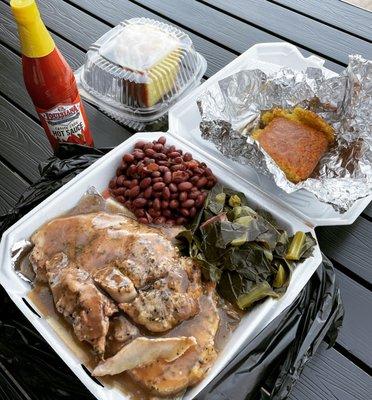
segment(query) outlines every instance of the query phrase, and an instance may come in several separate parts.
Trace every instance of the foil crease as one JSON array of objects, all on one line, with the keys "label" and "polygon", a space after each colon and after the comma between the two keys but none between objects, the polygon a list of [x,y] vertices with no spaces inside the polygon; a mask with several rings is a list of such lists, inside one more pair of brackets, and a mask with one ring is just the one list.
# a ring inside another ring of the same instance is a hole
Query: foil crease
[{"label": "foil crease", "polygon": [[[341,213],[347,211],[358,199],[372,194],[372,62],[357,55],[351,55],[349,59],[349,66],[339,75],[327,79],[321,68],[308,67],[306,71],[300,72],[284,68],[269,76],[259,69],[240,71],[218,82],[202,94],[197,101],[202,118],[200,128],[203,138],[213,142],[221,153],[233,160],[253,167],[261,173],[272,176],[276,184],[288,194],[300,189],[305,189],[314,194],[320,201],[328,203]],[[259,122],[261,113],[274,107],[291,108],[296,106],[304,107],[318,114],[334,127],[336,134],[336,144],[324,155],[310,178],[297,184],[291,183],[271,158],[250,135]]]}]

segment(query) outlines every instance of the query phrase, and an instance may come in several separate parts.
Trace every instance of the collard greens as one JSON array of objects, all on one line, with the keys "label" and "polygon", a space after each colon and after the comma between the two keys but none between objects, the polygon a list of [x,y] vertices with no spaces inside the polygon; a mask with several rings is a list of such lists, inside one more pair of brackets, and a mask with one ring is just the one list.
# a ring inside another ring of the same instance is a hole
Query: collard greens
[{"label": "collard greens", "polygon": [[187,229],[179,233],[177,237],[182,253],[191,257],[201,265],[204,276],[217,283],[217,289],[222,296],[242,309],[246,309],[254,303],[267,297],[278,297],[285,292],[287,287],[296,261],[301,261],[311,255],[315,241],[309,233],[297,232],[295,236],[289,237],[287,232],[279,228],[273,217],[267,211],[251,209],[245,195],[217,184],[209,193],[204,206]]}]

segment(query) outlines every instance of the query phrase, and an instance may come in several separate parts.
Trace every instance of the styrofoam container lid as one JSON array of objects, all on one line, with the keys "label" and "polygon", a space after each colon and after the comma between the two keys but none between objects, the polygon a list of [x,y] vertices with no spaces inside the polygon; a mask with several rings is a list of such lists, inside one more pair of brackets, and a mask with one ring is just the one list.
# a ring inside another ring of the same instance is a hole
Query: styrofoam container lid
[{"label": "styrofoam container lid", "polygon": [[260,188],[299,216],[305,221],[313,226],[336,225],[352,224],[372,200],[372,196],[358,199],[348,211],[342,214],[338,212],[329,204],[320,201],[311,193],[302,189],[292,193],[287,193],[278,187],[272,178],[260,174],[252,167],[235,162],[223,156],[217,149],[214,144],[206,140],[202,139],[199,127],[201,118],[196,102],[199,96],[212,85],[224,78],[241,70],[260,69],[268,74],[273,73],[284,67],[290,68],[296,71],[302,71],[309,67],[321,68],[327,78],[338,74],[324,67],[324,60],[314,55],[305,58],[300,52],[297,47],[291,44],[283,42],[279,43],[268,43],[258,44],[253,46],[209,79],[170,109],[169,114],[169,130],[208,153],[213,157],[215,161],[225,165],[227,169],[235,172],[251,183]]},{"label": "styrofoam container lid", "polygon": [[[123,154],[131,151],[138,140],[153,140],[165,133],[157,133],[137,133],[98,160],[92,165],[46,199],[5,232],[0,245],[0,282],[13,301],[39,332],[82,382],[99,400],[126,400],[130,398],[114,386],[103,386],[98,384],[83,367],[81,358],[67,346],[64,339],[56,332],[50,319],[35,314],[31,308],[36,308],[27,297],[31,286],[20,278],[12,268],[11,259],[11,247],[18,241],[30,237],[32,233],[47,221],[66,212],[74,206],[89,187],[94,186],[101,192],[105,189],[121,161]],[[279,299],[268,298],[245,314],[236,329],[229,337],[213,366],[201,382],[187,391],[182,399],[189,400],[193,398],[219,373],[238,352],[242,344],[253,339],[265,327],[292,303],[320,264],[322,259],[319,247],[316,246],[311,257],[296,266],[286,293]],[[192,153],[195,159],[204,162],[213,170],[214,174],[222,184],[244,193],[253,206],[269,211],[282,227],[292,233],[299,230],[312,233],[315,238],[315,231],[279,202],[253,185],[211,160],[208,155],[189,145],[170,133],[167,137],[167,143]]]},{"label": "styrofoam container lid", "polygon": [[206,69],[206,61],[195,49],[189,36],[177,28],[148,18],[133,18],[122,22],[112,29],[91,45],[86,55],[85,63],[76,73],[77,81],[83,97],[99,106],[102,110],[122,122],[131,121],[135,123],[147,123],[155,121],[162,117],[179,98],[183,94],[198,85]]}]

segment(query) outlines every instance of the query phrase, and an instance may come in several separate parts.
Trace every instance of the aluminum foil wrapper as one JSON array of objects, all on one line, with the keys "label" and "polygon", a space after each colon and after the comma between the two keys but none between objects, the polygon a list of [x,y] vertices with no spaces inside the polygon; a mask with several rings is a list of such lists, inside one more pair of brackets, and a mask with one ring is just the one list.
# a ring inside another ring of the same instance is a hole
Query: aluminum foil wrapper
[{"label": "aluminum foil wrapper", "polygon": [[[349,65],[340,75],[327,79],[321,69],[312,67],[301,73],[285,68],[272,75],[268,75],[260,70],[244,70],[234,74],[218,82],[201,95],[198,100],[198,105],[202,118],[200,126],[202,137],[214,143],[224,155],[240,163],[249,165],[264,174],[272,176],[278,186],[288,193],[301,189],[305,189],[311,192],[321,201],[329,203],[341,213],[347,211],[357,199],[370,195],[372,191],[372,62],[364,59],[358,55],[349,56]],[[276,107],[291,108],[297,106],[306,108],[318,114],[334,127],[336,134],[335,144],[322,158],[310,178],[297,184],[290,182],[278,166],[250,135],[252,131],[258,124],[262,112]]]}]

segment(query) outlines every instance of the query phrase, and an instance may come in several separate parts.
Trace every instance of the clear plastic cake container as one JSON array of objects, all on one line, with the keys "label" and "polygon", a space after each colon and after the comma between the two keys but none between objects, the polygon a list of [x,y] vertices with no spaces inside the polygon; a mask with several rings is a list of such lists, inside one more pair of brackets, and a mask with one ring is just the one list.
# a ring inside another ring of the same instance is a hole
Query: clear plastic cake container
[{"label": "clear plastic cake container", "polygon": [[91,45],[86,55],[85,64],[75,72],[81,95],[118,121],[136,129],[140,129],[164,117],[168,110],[183,95],[196,87],[204,74],[206,69],[206,61],[195,49],[189,36],[177,28],[152,19],[144,18],[133,18],[122,22],[112,29]]},{"label": "clear plastic cake container", "polygon": [[[12,266],[11,251],[13,244],[28,237],[45,222],[66,212],[74,206],[89,187],[94,186],[101,192],[106,188],[111,177],[114,176],[123,154],[133,149],[135,142],[139,140],[153,140],[163,133],[137,133],[97,161],[41,203],[4,233],[0,248],[0,257],[2,261],[0,268],[0,282],[16,305],[63,360],[98,400],[129,400],[130,396],[114,386],[108,386],[94,379],[83,365],[82,357],[68,345],[65,336],[57,333],[50,318],[43,315],[27,296],[31,289],[30,285],[18,276]],[[316,246],[312,256],[296,267],[286,293],[279,300],[269,298],[246,313],[218,356],[217,360],[203,380],[196,386],[187,390],[183,398],[189,400],[193,398],[221,371],[238,352],[242,344],[253,339],[259,332],[292,303],[320,264],[321,259],[320,247]],[[315,237],[315,231],[281,202],[239,176],[224,165],[215,162],[208,154],[171,133],[167,133],[167,142],[193,154],[194,158],[207,163],[221,183],[244,193],[253,205],[270,211],[284,229],[292,233],[298,230],[309,232]]]}]

